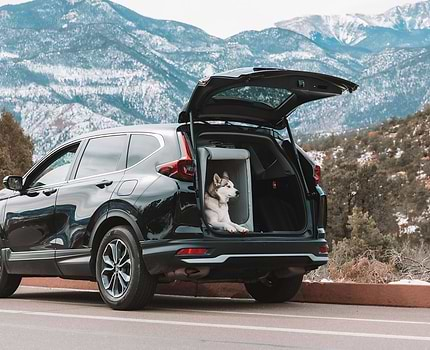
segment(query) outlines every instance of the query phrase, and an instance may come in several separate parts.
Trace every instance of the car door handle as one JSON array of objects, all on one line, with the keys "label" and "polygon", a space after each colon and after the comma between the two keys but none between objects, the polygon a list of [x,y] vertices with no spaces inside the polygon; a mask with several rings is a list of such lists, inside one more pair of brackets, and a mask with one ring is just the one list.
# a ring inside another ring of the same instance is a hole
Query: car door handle
[{"label": "car door handle", "polygon": [[49,196],[57,192],[57,189],[49,189],[41,191],[47,196]]},{"label": "car door handle", "polygon": [[103,180],[103,181],[95,185],[98,187],[101,189],[102,189],[109,186],[113,184],[113,181],[111,180]]}]

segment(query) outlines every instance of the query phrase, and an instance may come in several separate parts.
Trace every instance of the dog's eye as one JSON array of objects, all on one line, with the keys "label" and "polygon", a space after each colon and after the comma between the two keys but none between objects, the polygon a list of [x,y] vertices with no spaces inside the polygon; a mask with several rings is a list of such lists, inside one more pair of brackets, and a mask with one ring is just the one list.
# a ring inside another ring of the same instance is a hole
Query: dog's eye
[{"label": "dog's eye", "polygon": [[231,188],[231,186],[229,185],[226,187]]}]

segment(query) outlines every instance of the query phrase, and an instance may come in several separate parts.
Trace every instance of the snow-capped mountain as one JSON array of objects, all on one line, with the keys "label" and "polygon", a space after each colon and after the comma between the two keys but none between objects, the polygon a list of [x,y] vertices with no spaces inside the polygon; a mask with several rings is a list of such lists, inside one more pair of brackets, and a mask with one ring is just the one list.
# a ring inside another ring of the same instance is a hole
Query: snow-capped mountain
[{"label": "snow-capped mountain", "polygon": [[391,46],[398,47],[418,47],[424,44],[430,45],[430,1],[426,1],[395,7],[381,14],[375,15],[351,14],[343,15],[323,16],[315,15],[295,18],[288,20],[275,23],[278,27],[294,31],[302,34],[309,38],[327,46],[342,45],[354,46],[375,51]]},{"label": "snow-capped mountain", "polygon": [[[356,40],[332,43],[333,38],[321,40],[310,32],[301,32],[275,27],[260,31],[246,31],[224,40],[209,35],[198,28],[179,22],[147,18],[108,0],[35,0],[28,3],[0,7],[0,108],[12,110],[36,143],[36,157],[64,140],[87,131],[124,124],[176,122],[178,113],[189,97],[198,79],[215,72],[246,66],[274,66],[292,69],[313,71],[336,75],[352,80],[360,84],[359,92],[339,98],[314,103],[297,111],[292,119],[299,132],[305,133],[337,131],[366,126],[393,116],[402,116],[414,112],[430,102],[429,84],[430,78],[430,36],[421,33],[428,30],[429,1],[388,11],[378,23],[399,23],[395,26],[380,28],[403,34],[402,40],[391,40],[395,43],[387,47],[380,46],[374,50],[355,44]],[[398,13],[403,13],[403,20],[418,14],[401,28]],[[371,39],[366,38],[360,41],[370,47]],[[354,31],[345,29],[344,33],[353,35]]]}]

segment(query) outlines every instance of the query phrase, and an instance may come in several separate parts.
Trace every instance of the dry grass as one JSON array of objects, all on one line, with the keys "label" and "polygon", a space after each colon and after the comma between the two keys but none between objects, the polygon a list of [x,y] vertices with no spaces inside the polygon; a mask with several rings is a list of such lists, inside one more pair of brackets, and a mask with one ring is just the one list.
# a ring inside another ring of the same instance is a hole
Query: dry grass
[{"label": "dry grass", "polygon": [[333,245],[330,257],[329,264],[311,272],[305,278],[311,281],[320,281],[326,279],[338,282],[377,283],[387,283],[403,279],[415,279],[430,282],[430,246],[422,242],[418,245],[407,242],[397,249],[392,249],[386,252],[382,263],[375,256],[375,252],[368,250],[354,256],[353,252],[357,249],[352,245],[353,241],[345,240]]},{"label": "dry grass", "polygon": [[409,244],[405,244],[402,249],[396,250],[392,250],[386,253],[391,263],[396,268],[403,279],[415,279],[430,282],[430,247],[422,242],[418,247],[413,247]]},{"label": "dry grass", "polygon": [[336,281],[343,282],[370,283],[387,283],[396,279],[396,274],[395,267],[392,265],[368,258],[369,257],[361,257],[363,258],[355,259],[350,262],[346,263],[339,267],[332,264],[328,267],[329,274],[331,279]]}]

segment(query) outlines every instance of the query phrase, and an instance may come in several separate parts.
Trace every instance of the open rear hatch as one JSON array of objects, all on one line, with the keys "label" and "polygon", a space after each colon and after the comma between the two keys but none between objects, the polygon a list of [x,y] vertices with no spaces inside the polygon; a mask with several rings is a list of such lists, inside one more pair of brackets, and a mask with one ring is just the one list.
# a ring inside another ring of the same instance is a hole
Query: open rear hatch
[{"label": "open rear hatch", "polygon": [[[210,121],[227,122],[236,122],[266,127],[280,130],[286,128],[288,132],[293,152],[293,165],[299,183],[303,190],[305,196],[310,196],[310,191],[307,185],[299,157],[287,118],[297,107],[307,102],[340,95],[346,91],[352,92],[357,89],[358,85],[343,79],[322,74],[270,68],[244,68],[217,74],[199,81],[188,103],[178,117],[180,123],[190,123],[191,139],[196,156],[197,175],[196,190],[198,197],[198,205],[201,210],[204,206],[204,193],[206,189],[205,182],[205,176],[209,174],[204,172],[208,164],[204,163],[208,158],[207,154],[215,153],[208,149],[203,157],[202,149],[199,145],[196,122],[205,123]],[[253,183],[255,188],[264,189],[262,181],[258,182],[254,176]],[[252,156],[252,146],[245,142],[241,148],[248,148]],[[278,182],[269,180],[269,187],[278,186]],[[223,156],[228,160],[232,151],[225,151]],[[199,133],[201,133],[202,125],[198,125]],[[255,168],[255,164],[250,166]]]},{"label": "open rear hatch", "polygon": [[359,88],[357,84],[340,78],[316,73],[267,68],[243,68],[213,75],[199,81],[188,103],[180,114],[178,122],[203,121],[235,121],[278,129],[285,128],[284,118],[302,104],[312,101],[339,95],[346,91],[352,92]]}]

